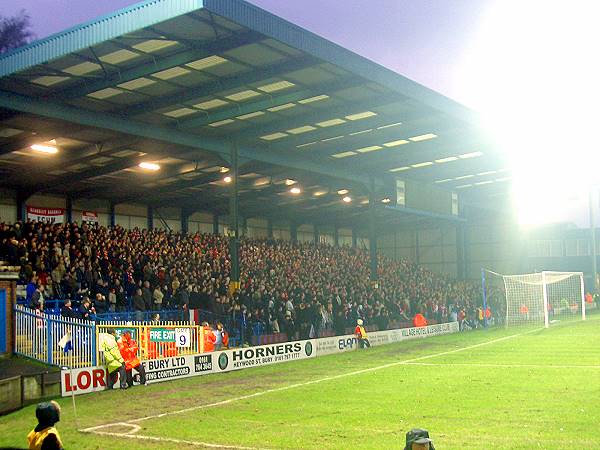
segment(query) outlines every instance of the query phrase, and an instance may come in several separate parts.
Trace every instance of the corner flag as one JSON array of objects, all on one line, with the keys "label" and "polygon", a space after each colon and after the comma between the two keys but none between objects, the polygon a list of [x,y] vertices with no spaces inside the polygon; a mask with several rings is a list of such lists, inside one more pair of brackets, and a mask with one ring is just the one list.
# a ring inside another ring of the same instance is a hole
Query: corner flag
[{"label": "corner flag", "polygon": [[68,332],[58,341],[58,346],[63,349],[64,352],[67,353],[73,349],[72,343],[71,334],[72,333]]}]

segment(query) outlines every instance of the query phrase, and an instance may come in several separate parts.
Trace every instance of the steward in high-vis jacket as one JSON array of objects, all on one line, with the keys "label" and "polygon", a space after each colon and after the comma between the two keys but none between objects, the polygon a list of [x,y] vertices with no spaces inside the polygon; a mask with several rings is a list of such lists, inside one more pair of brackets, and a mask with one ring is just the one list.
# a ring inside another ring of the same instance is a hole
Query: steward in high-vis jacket
[{"label": "steward in high-vis jacket", "polygon": [[29,450],[62,450],[63,448],[61,440],[58,431],[54,426],[60,419],[60,406],[55,401],[39,403],[36,409],[36,417],[38,420],[38,424],[27,436]]},{"label": "steward in high-vis jacket", "polygon": [[108,332],[102,334],[101,347],[109,375],[108,380],[108,388],[112,389],[117,380],[117,376],[119,379],[121,389],[127,389],[126,374],[125,363],[118,346],[116,339],[116,332],[114,328],[109,328]]},{"label": "steward in high-vis jacket", "polygon": [[125,364],[127,383],[129,387],[133,386],[133,372],[134,368],[139,374],[140,378],[140,384],[145,385],[147,384],[145,371],[144,367],[137,356],[138,348],[136,341],[132,339],[130,330],[124,330],[121,335],[120,339],[118,341],[118,346],[120,353],[124,360]]},{"label": "steward in high-vis jacket", "polygon": [[365,329],[363,325],[363,323],[364,323],[362,319],[357,319],[357,325],[355,329],[355,335],[357,339],[359,347],[360,348],[370,348],[370,343]]},{"label": "steward in high-vis jacket", "polygon": [[419,313],[416,313],[413,319],[413,323],[414,327],[424,327],[428,325],[427,321],[423,314]]},{"label": "steward in high-vis jacket", "polygon": [[215,344],[217,340],[211,326],[207,322],[203,322],[202,325],[204,344],[204,352],[213,352],[215,349]]}]

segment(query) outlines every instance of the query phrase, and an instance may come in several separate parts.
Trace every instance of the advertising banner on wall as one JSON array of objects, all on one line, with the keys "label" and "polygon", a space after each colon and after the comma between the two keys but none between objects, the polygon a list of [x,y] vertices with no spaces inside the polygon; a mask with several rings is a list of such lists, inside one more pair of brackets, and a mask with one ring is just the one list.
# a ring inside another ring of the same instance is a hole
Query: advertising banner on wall
[{"label": "advertising banner on wall", "polygon": [[244,348],[223,351],[216,353],[216,368],[213,364],[213,370],[216,372],[223,372],[251,367],[257,367],[282,362],[310,358],[316,356],[315,347],[316,340],[299,341],[273,344]]},{"label": "advertising banner on wall", "polygon": [[97,212],[89,211],[82,211],[82,222],[86,222],[96,224],[98,223],[98,216]]},{"label": "advertising banner on wall", "polygon": [[27,206],[27,220],[43,222],[51,224],[58,223],[64,223],[64,214],[65,210],[62,208],[42,208],[30,206]]},{"label": "advertising banner on wall", "polygon": [[[310,358],[358,349],[357,340],[353,335],[331,337],[219,351],[211,353],[148,360],[143,362],[149,384],[207,374],[224,372]],[[105,367],[98,366],[72,370],[66,369],[61,370],[61,386],[62,396],[76,395],[100,391],[107,389],[107,373]],[[372,345],[381,345],[411,339],[433,336],[458,332],[458,322],[453,322],[418,328],[408,328],[369,333],[369,338]],[[177,330],[165,330],[153,337],[158,342],[171,342]],[[135,377],[133,383],[138,383]]]}]

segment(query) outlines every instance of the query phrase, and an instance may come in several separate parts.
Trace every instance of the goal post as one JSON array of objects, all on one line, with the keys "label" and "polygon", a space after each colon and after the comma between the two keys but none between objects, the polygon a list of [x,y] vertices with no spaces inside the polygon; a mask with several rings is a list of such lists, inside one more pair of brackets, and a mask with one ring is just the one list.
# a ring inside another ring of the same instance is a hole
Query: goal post
[{"label": "goal post", "polygon": [[483,283],[484,299],[488,300],[489,290],[488,286],[494,286],[505,299],[505,326],[532,323],[544,324],[546,328],[553,323],[563,320],[586,319],[586,305],[583,272],[565,272],[545,271],[536,273],[517,275],[503,275],[484,269],[482,272],[485,279]]}]

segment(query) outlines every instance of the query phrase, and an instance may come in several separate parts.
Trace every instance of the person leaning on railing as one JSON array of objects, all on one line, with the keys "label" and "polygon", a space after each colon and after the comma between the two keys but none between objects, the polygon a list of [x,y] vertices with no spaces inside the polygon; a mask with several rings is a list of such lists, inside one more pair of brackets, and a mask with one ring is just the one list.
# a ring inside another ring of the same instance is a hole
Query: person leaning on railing
[{"label": "person leaning on railing", "polygon": [[108,380],[108,388],[113,390],[113,388],[118,376],[121,389],[127,389],[127,378],[125,362],[119,350],[116,338],[116,332],[114,328],[109,328],[106,333],[102,333],[101,347],[109,375]]}]

